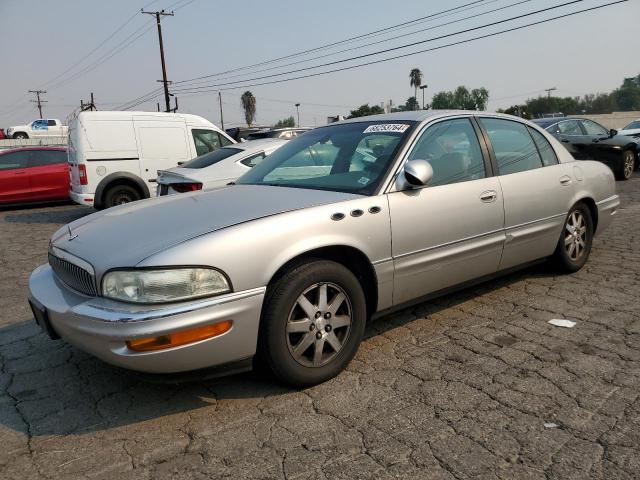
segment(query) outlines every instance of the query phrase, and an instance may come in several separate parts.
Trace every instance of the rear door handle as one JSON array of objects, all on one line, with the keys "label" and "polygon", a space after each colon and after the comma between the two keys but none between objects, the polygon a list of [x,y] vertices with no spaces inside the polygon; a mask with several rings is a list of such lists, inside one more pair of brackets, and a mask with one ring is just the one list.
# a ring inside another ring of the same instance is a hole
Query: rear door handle
[{"label": "rear door handle", "polygon": [[497,192],[493,190],[489,190],[481,193],[480,198],[481,201],[486,203],[490,203],[496,200],[497,196]]},{"label": "rear door handle", "polygon": [[559,179],[561,185],[565,186],[570,184],[571,182],[571,178],[568,176],[564,176]]}]

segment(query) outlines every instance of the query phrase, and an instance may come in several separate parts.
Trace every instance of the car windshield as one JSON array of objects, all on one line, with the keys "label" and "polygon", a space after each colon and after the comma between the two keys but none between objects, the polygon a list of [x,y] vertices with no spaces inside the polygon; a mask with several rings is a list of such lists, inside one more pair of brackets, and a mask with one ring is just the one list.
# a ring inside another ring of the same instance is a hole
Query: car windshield
[{"label": "car windshield", "polygon": [[364,122],[337,124],[312,130],[294,139],[267,157],[264,161],[237,180],[237,184],[267,185],[327,190],[372,195],[382,180],[398,150],[415,126],[415,121],[373,122]]},{"label": "car windshield", "polygon": [[180,165],[181,168],[199,169],[208,167],[229,157],[237,154],[243,152],[241,149],[224,147],[209,153],[202,155]]},{"label": "car windshield", "polygon": [[623,130],[629,130],[636,129],[640,129],[640,120],[636,120],[625,126]]}]

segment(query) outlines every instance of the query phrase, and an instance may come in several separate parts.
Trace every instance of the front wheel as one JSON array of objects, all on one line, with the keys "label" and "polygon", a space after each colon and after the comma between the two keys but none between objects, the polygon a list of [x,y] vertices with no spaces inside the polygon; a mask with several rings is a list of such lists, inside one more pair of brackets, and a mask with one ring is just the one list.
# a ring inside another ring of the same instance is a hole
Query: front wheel
[{"label": "front wheel", "polygon": [[582,268],[588,259],[591,249],[594,231],[592,217],[589,208],[583,203],[579,203],[571,209],[566,218],[564,227],[557,245],[553,258],[553,263],[563,271],[571,273],[576,272]]},{"label": "front wheel", "polygon": [[28,139],[28,135],[27,134],[22,132],[17,132],[19,133],[15,133],[13,136],[14,139]]},{"label": "front wheel", "polygon": [[616,176],[618,180],[627,180],[631,177],[633,172],[635,168],[635,154],[631,150],[627,150],[623,152],[623,156],[618,169]]},{"label": "front wheel", "polygon": [[366,320],[366,304],[362,287],[352,272],[338,263],[322,260],[311,260],[288,271],[268,289],[262,316],[259,344],[259,358],[264,359],[276,377],[284,383],[298,387],[313,385],[323,382],[335,376],[345,368],[354,356],[363,337]]}]

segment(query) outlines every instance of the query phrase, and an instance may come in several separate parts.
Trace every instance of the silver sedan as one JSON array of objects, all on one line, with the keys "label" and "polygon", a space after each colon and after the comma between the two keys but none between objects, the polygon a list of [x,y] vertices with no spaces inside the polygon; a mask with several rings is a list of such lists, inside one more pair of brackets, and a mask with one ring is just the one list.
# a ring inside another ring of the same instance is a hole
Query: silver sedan
[{"label": "silver sedan", "polygon": [[588,259],[594,235],[609,226],[619,205],[612,171],[600,162],[575,161],[559,142],[535,125],[516,117],[478,112],[418,111],[360,118],[315,129],[287,143],[231,185],[212,190],[145,200],[103,211],[73,222],[52,235],[48,263],[36,269],[30,279],[30,302],[37,322],[54,338],[61,338],[113,364],[143,372],[168,373],[213,367],[222,374],[250,368],[255,359],[271,368],[277,378],[292,385],[312,385],[337,375],[353,359],[369,319],[414,302],[548,258],[557,270],[577,272]]},{"label": "silver sedan", "polygon": [[263,139],[230,145],[197,157],[176,167],[166,170],[159,170],[157,178],[157,196],[161,196],[214,188],[225,185],[230,182],[235,180],[260,162],[267,156],[286,143],[286,140],[278,139]]}]

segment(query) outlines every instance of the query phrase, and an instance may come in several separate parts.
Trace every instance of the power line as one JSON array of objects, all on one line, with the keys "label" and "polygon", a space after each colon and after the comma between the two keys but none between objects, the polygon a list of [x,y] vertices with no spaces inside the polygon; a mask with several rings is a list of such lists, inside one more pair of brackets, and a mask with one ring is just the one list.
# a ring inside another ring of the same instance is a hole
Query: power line
[{"label": "power line", "polygon": [[[323,75],[358,68],[365,66],[381,63],[437,50],[468,43],[478,40],[492,37],[542,24],[580,14],[619,4],[628,2],[630,0],[618,0],[612,2],[573,12],[507,29],[439,46],[399,55],[345,67],[290,78],[258,83],[225,88],[214,88],[207,91],[221,91],[241,89],[258,86],[280,83]],[[189,89],[185,89],[183,93],[187,94]]]},{"label": "power line", "polygon": [[176,84],[189,82],[222,75],[265,65],[303,55],[363,38],[398,28],[407,25],[412,24],[450,12],[461,9],[468,6],[485,2],[487,0],[476,0],[471,2],[418,18],[363,34],[362,34],[338,41],[326,44],[313,48],[297,52],[273,59],[246,66],[236,68],[221,72],[192,78],[175,82]]},{"label": "power line", "polygon": [[[534,0],[520,0],[518,2],[479,13],[436,25],[380,40],[374,42],[368,43],[305,59],[253,71],[252,74],[264,72],[312,61],[356,50],[402,38],[453,24],[510,8],[533,1]],[[189,87],[194,87],[204,82],[195,80],[183,80],[175,82],[176,84],[193,83]],[[242,77],[246,74],[239,74],[230,76],[218,78],[217,81],[221,80]],[[488,3],[493,3],[498,0],[493,0]],[[474,6],[471,8],[476,8],[479,6]],[[438,18],[452,15],[450,14]]]},{"label": "power line", "polygon": [[[79,65],[86,59],[98,50],[116,35],[123,29],[132,21],[137,17],[138,13],[136,10],[136,13],[130,17],[122,24],[102,41],[94,48],[65,70],[42,85],[44,87],[49,85],[69,72]],[[157,2],[159,0],[153,0],[141,8],[146,8],[152,4]]]},{"label": "power line", "polygon": [[[288,71],[243,80],[248,82],[281,76],[333,65],[369,57],[418,45],[435,41],[454,36],[486,28],[500,24],[523,18],[570,5],[583,2],[585,0],[571,0],[571,1],[524,14],[478,26],[439,36],[377,51],[348,58]],[[175,90],[178,91],[196,91],[203,88],[226,86],[243,82],[244,81],[234,81],[215,84],[211,84],[199,87],[187,87],[183,90]]]},{"label": "power line", "polygon": [[[310,49],[288,55],[256,64],[240,67],[215,74],[174,82],[175,84],[192,82],[204,78],[208,78],[220,75],[276,62],[280,60],[286,59],[338,45],[354,41],[354,40],[371,36],[378,35],[384,32],[422,22],[429,19],[440,16],[447,13],[450,15],[467,9],[476,8],[488,0],[477,0],[452,8],[448,9],[394,25],[356,36]],[[146,93],[119,106],[118,109],[127,110],[158,97],[157,93],[160,89],[155,89]],[[195,0],[191,0],[187,3],[182,5],[175,9],[177,11]],[[171,8],[184,0],[180,0],[166,9]]]}]

